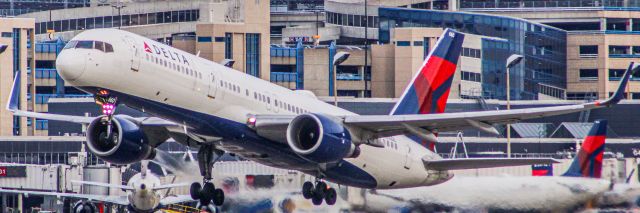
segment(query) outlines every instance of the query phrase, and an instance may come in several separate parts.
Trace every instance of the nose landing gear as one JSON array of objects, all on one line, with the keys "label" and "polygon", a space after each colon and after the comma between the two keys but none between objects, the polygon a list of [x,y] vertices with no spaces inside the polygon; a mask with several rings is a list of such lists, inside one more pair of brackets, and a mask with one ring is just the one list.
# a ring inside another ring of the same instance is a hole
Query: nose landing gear
[{"label": "nose landing gear", "polygon": [[211,208],[210,204],[214,204],[215,206],[219,206],[223,205],[225,198],[224,192],[222,189],[216,188],[212,181],[212,171],[214,163],[222,156],[223,152],[216,149],[213,145],[207,144],[203,144],[200,148],[197,155],[198,163],[201,174],[204,178],[203,179],[203,186],[198,182],[192,183],[190,190],[190,194],[193,200],[199,200],[199,209],[211,212],[215,212]]},{"label": "nose landing gear", "polygon": [[107,129],[105,137],[107,141],[112,141],[113,134],[113,130],[112,121],[115,111],[117,104],[117,97],[111,95],[108,90],[100,89],[94,96],[94,100],[97,105],[101,106],[102,112],[104,116],[103,122],[107,123]]},{"label": "nose landing gear", "polygon": [[306,199],[310,199],[314,205],[321,205],[324,200],[327,205],[334,205],[337,200],[337,195],[336,190],[330,187],[324,182],[318,180],[315,185],[308,181],[303,184],[302,191],[303,197]]}]

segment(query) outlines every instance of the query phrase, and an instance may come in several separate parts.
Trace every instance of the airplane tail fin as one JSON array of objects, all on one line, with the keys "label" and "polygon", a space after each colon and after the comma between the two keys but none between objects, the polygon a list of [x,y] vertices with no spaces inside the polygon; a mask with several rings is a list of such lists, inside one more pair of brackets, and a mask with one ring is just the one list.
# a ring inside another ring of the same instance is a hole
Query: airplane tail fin
[{"label": "airplane tail fin", "polygon": [[603,158],[607,129],[607,120],[596,120],[593,125],[582,145],[569,168],[562,176],[577,177],[583,177],[600,178],[601,176]]},{"label": "airplane tail fin", "polygon": [[424,61],[422,65],[404,92],[400,99],[396,104],[390,114],[392,115],[413,114],[425,114],[440,113],[444,112],[457,64],[462,48],[462,44],[464,40],[464,34],[455,31],[451,29],[446,29],[440,37],[437,43]]}]

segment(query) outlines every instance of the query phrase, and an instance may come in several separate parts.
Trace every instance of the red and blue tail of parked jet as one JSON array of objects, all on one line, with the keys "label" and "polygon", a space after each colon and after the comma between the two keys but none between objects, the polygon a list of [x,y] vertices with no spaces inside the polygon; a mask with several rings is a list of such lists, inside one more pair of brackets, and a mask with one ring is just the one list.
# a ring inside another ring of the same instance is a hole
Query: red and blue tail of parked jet
[{"label": "red and blue tail of parked jet", "polygon": [[423,63],[409,85],[405,90],[401,98],[390,113],[391,115],[414,114],[425,114],[440,113],[444,112],[459,57],[462,49],[462,45],[465,35],[450,29],[446,29],[439,39],[437,43]]},{"label": "red and blue tail of parked jet", "polygon": [[594,124],[573,161],[570,167],[562,176],[577,177],[581,177],[600,178],[601,176],[603,158],[607,129],[607,120],[596,120]]}]

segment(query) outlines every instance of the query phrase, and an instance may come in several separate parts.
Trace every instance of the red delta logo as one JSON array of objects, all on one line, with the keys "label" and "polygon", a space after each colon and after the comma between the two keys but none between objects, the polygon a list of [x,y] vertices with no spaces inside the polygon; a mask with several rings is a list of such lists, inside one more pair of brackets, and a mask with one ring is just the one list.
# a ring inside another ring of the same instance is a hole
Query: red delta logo
[{"label": "red delta logo", "polygon": [[145,42],[144,43],[144,48],[145,52],[152,53],[152,51],[149,45]]}]

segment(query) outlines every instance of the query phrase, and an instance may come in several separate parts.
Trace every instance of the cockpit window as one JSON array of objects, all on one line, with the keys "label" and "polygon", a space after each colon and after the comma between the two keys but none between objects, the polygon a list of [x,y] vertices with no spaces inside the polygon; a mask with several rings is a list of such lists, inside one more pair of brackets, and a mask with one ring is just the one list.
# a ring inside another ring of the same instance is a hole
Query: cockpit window
[{"label": "cockpit window", "polygon": [[95,42],[94,49],[96,49],[104,52],[105,51],[104,42],[96,41]]},{"label": "cockpit window", "polygon": [[78,41],[73,40],[69,42],[68,42],[63,49],[68,49],[75,48],[76,44],[77,46]]},{"label": "cockpit window", "polygon": [[113,46],[111,44],[107,43],[105,43],[105,52],[109,53],[110,52],[114,52]]},{"label": "cockpit window", "polygon": [[93,41],[78,41],[77,46],[76,44],[75,48],[84,49],[93,49]]},{"label": "cockpit window", "polygon": [[102,51],[107,53],[114,52],[113,46],[110,44],[105,42],[97,41],[71,41],[63,48],[66,49],[76,48],[83,49],[94,49]]}]

